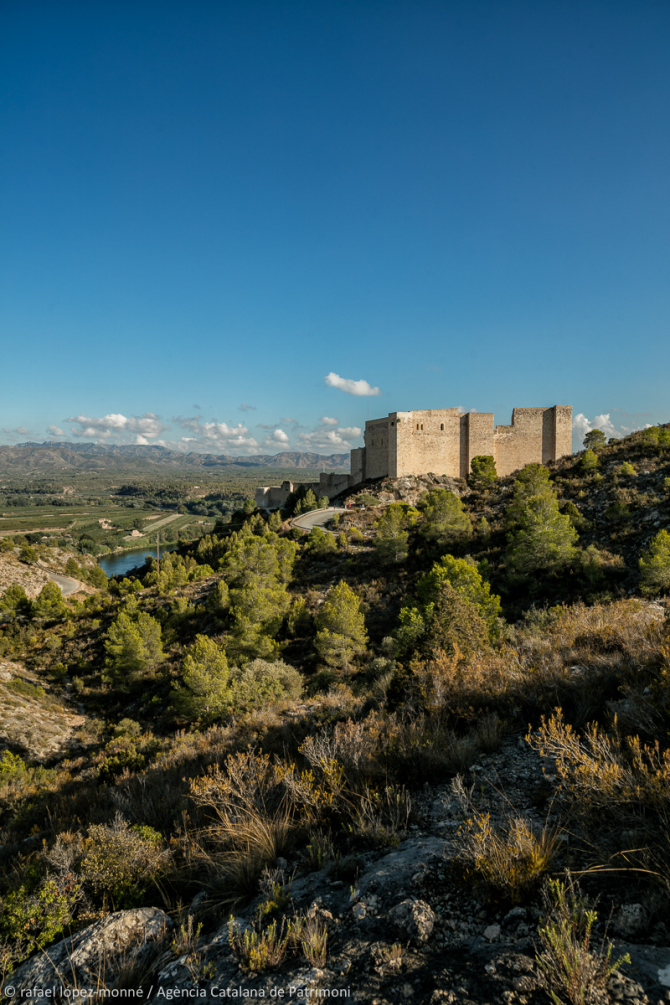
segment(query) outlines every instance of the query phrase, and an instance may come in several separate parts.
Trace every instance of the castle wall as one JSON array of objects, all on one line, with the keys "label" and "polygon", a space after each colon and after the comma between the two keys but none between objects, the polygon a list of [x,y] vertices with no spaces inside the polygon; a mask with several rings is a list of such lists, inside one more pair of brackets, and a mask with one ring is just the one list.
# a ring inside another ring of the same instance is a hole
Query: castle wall
[{"label": "castle wall", "polygon": [[366,451],[364,447],[352,449],[350,455],[350,485],[360,484],[366,479],[365,466],[365,455]]},{"label": "castle wall", "polygon": [[387,418],[366,422],[365,448],[352,451],[351,486],[366,479],[432,473],[465,478],[469,472],[472,457],[484,455],[494,456],[499,475],[508,474],[532,462],[543,463],[571,453],[572,431],[572,410],[570,406],[556,406],[549,408],[517,408],[513,410],[512,424],[495,427],[493,413],[459,413],[457,408],[390,413]]},{"label": "castle wall", "polygon": [[[293,483],[289,481],[284,481],[281,486],[268,486],[257,488],[255,492],[255,502],[257,507],[272,510],[283,507],[291,493],[300,487],[313,490],[318,499],[321,495],[329,493],[321,491],[321,483]],[[350,476],[344,476],[348,484]],[[332,477],[326,474],[319,477]]]},{"label": "castle wall", "polygon": [[396,466],[397,476],[412,474],[439,473],[452,474],[457,477],[460,469],[460,417],[457,408],[394,413],[400,418],[400,426],[396,425]]},{"label": "castle wall", "polygon": [[572,410],[571,406],[560,406],[556,405],[553,410],[555,414],[555,459],[572,454]]},{"label": "castle wall", "polygon": [[464,417],[468,435],[467,444],[467,452],[461,450],[461,468],[459,472],[460,477],[466,477],[470,470],[472,458],[478,456],[494,456],[494,413],[469,412]]},{"label": "castle wall", "polygon": [[518,470],[529,463],[545,463],[571,453],[572,437],[572,410],[570,406],[555,406],[550,408],[514,408],[512,418],[512,424],[496,427],[494,436],[495,446],[494,456],[498,475],[506,475]]},{"label": "castle wall", "polygon": [[334,473],[321,473],[320,478],[319,489],[317,493],[317,498],[324,496],[331,498],[337,495],[351,485],[351,478],[349,474]]},{"label": "castle wall", "polygon": [[[514,408],[510,425],[494,426],[494,414],[474,412],[462,414],[455,408],[390,413],[387,417],[366,422],[364,438],[365,447],[351,450],[351,474],[321,473],[319,483],[306,485],[319,497],[325,495],[331,498],[348,488],[370,479],[432,473],[464,478],[468,475],[473,456],[494,456],[498,475],[507,475],[532,462],[545,463],[570,454],[572,450],[572,406],[555,406],[547,408]],[[256,491],[256,506],[273,509],[284,505],[288,496],[300,483],[284,482],[281,487],[264,487]]]},{"label": "castle wall", "polygon": [[366,422],[364,437],[365,447],[365,466],[366,478],[371,479],[382,477],[389,474],[389,444],[390,417],[379,419]]}]

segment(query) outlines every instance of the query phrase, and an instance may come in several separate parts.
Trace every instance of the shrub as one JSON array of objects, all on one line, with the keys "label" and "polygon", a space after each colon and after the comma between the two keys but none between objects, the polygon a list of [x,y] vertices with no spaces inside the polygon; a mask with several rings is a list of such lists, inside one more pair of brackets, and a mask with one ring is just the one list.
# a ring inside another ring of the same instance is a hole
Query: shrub
[{"label": "shrub", "polygon": [[114,910],[137,906],[142,903],[147,890],[157,875],[166,856],[162,849],[162,836],[150,827],[140,825],[130,826],[118,813],[111,825],[97,824],[90,827],[84,845],[84,851],[80,866],[82,880],[97,896],[109,897]]},{"label": "shrub", "polygon": [[19,553],[19,560],[26,564],[32,565],[37,563],[38,559],[38,555],[37,550],[27,545],[22,547]]},{"label": "shrub", "polygon": [[[457,860],[465,878],[477,885],[481,885],[490,901],[502,901],[517,904],[530,897],[548,870],[557,851],[558,844],[555,832],[544,828],[538,835],[528,819],[518,815],[511,815],[502,827],[494,827],[489,816],[474,809],[465,796],[471,815],[459,830],[460,847]],[[459,795],[464,796],[462,786]]]},{"label": "shrub", "polygon": [[606,990],[609,978],[622,964],[631,962],[628,953],[612,962],[613,945],[609,943],[605,952],[594,952],[591,947],[592,930],[598,913],[588,909],[577,887],[568,876],[567,885],[559,880],[550,880],[544,892],[544,900],[547,914],[538,932],[543,948],[542,952],[536,956],[540,977],[540,984],[549,994],[555,1005],[559,1005],[566,999],[573,1005],[583,1005],[599,1000]]},{"label": "shrub", "polygon": [[639,559],[640,577],[640,589],[645,594],[670,593],[670,533],[666,530],[662,530],[652,539],[648,551]]},{"label": "shrub", "polygon": [[497,472],[494,457],[486,455],[479,455],[472,458],[471,463],[471,472],[468,478],[468,483],[473,487],[481,486],[486,487],[491,485],[497,480]]},{"label": "shrub", "polygon": [[487,625],[475,605],[455,589],[449,581],[440,584],[432,611],[432,620],[427,632],[424,648],[430,651],[440,650],[449,655],[454,654],[463,659],[467,659],[474,654],[489,649],[489,633]]},{"label": "shrub", "polygon": [[597,468],[599,464],[597,456],[593,449],[587,449],[584,453],[581,460],[581,468],[585,471],[591,471]]},{"label": "shrub", "polygon": [[242,670],[233,671],[233,689],[232,698],[235,709],[242,710],[255,708],[265,704],[287,699],[297,699],[302,691],[303,679],[301,674],[282,660],[273,662],[257,659],[247,664]]},{"label": "shrub", "polygon": [[61,879],[47,877],[37,890],[30,893],[22,886],[0,898],[0,934],[5,943],[3,961],[10,971],[20,962],[37,949],[43,949],[57,938],[72,919],[74,908],[80,894],[80,886],[71,874]]},{"label": "shrub", "polygon": [[309,552],[317,554],[327,554],[332,551],[336,550],[336,540],[333,534],[319,527],[314,527],[309,534],[306,547]]},{"label": "shrub", "polygon": [[632,463],[628,462],[623,462],[620,468],[620,474],[626,476],[633,476],[636,474],[636,470]]},{"label": "shrub", "polygon": [[486,623],[491,639],[499,635],[499,620],[501,613],[500,597],[491,593],[489,584],[484,581],[475,563],[471,558],[459,559],[447,554],[440,561],[434,564],[432,570],[419,581],[416,592],[426,608],[429,603],[434,603],[438,596],[441,584],[448,582],[461,597],[474,605]]}]

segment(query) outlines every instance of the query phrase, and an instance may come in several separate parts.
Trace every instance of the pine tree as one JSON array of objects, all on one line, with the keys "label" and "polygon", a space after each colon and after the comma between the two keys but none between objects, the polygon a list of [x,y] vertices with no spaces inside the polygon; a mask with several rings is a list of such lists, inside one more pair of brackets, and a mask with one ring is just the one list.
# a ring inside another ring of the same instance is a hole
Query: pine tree
[{"label": "pine tree", "polygon": [[423,536],[428,540],[442,547],[447,547],[472,534],[472,524],[469,516],[464,510],[463,503],[457,495],[442,488],[438,488],[430,491],[418,504],[424,515],[424,519],[420,529]]},{"label": "pine tree", "polygon": [[607,439],[605,433],[598,429],[591,430],[585,435],[583,443],[585,448],[590,449],[597,452],[603,448],[606,444]]},{"label": "pine tree", "polygon": [[406,518],[402,505],[392,502],[385,510],[375,525],[376,531],[374,543],[378,556],[383,564],[390,564],[402,562],[407,558],[409,535],[405,528]]},{"label": "pine tree", "polygon": [[343,669],[349,666],[354,656],[364,651],[367,643],[367,634],[358,599],[346,582],[342,581],[336,586],[331,588],[316,619],[317,634],[315,644],[318,654],[327,665]]},{"label": "pine tree", "polygon": [[40,592],[34,603],[34,612],[36,617],[48,620],[54,620],[63,618],[67,616],[68,610],[63,598],[62,592],[59,586],[53,582],[47,582]]},{"label": "pine tree", "polygon": [[472,558],[459,559],[446,554],[440,561],[434,564],[432,570],[419,581],[417,588],[418,596],[425,606],[436,602],[443,583],[449,583],[462,598],[473,605],[486,624],[490,637],[495,638],[499,631],[499,619],[501,615],[501,602],[497,595],[491,593],[489,584],[484,580]]},{"label": "pine tree", "polygon": [[549,472],[539,464],[532,464],[524,468],[516,482],[513,502],[508,511],[508,520],[516,522],[518,529],[509,533],[506,560],[508,572],[519,575],[527,575],[541,570],[546,572],[559,571],[576,557],[575,545],[578,535],[568,515],[560,513],[557,499],[549,478]]},{"label": "pine tree", "polygon": [[456,591],[450,582],[444,581],[439,586],[436,599],[432,611],[432,622],[423,647],[428,651],[442,650],[450,656],[457,652],[464,659],[489,648],[489,635],[486,623],[479,613],[476,606]]},{"label": "pine tree", "polygon": [[191,720],[199,719],[209,722],[216,721],[228,713],[233,704],[231,676],[225,651],[211,639],[202,635],[197,635],[195,641],[186,652],[182,664],[182,686],[174,688],[172,694],[173,703],[180,714]]},{"label": "pine tree", "polygon": [[136,605],[120,615],[110,626],[105,644],[107,673],[106,678],[122,690],[126,690],[139,683],[146,674],[151,674],[163,659],[161,626],[154,618],[144,612],[135,613]]},{"label": "pine tree", "polygon": [[651,595],[670,592],[670,533],[666,530],[661,530],[652,540],[648,549],[639,561],[641,590],[644,594]]}]

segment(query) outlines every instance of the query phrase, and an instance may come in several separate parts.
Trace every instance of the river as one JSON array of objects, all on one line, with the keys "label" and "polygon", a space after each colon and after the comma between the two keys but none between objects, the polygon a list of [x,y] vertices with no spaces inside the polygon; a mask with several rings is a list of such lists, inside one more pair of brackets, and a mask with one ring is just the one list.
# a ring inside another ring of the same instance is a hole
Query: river
[{"label": "river", "polygon": [[[124,575],[130,570],[144,565],[145,558],[149,556],[156,558],[157,554],[156,545],[117,554],[111,554],[100,558],[98,563],[108,576]],[[160,550],[161,555],[169,551],[173,551],[179,546],[175,544],[165,546],[161,545]]]}]

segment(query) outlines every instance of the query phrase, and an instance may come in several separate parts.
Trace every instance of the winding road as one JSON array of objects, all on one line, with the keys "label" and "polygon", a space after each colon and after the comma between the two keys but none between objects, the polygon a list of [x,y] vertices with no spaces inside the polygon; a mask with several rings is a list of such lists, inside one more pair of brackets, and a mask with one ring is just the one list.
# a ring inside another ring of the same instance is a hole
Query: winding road
[{"label": "winding road", "polygon": [[71,578],[45,570],[50,579],[58,585],[62,592],[63,596],[68,596],[79,591],[82,587],[81,583]]},{"label": "winding road", "polygon": [[[348,512],[345,508],[331,507],[323,509],[314,510],[292,519],[291,525],[302,530],[307,530],[311,531],[314,527],[323,527],[335,514]],[[334,533],[336,532],[324,528],[329,533]]]}]

